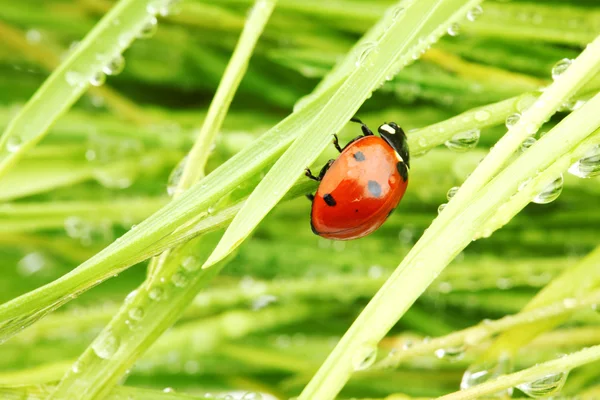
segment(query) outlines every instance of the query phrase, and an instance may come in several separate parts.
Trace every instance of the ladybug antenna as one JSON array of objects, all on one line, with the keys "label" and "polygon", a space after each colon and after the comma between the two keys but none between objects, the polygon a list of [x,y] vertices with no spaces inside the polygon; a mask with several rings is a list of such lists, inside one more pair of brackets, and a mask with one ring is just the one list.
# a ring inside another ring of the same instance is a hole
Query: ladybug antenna
[{"label": "ladybug antenna", "polygon": [[378,132],[380,135],[396,152],[401,158],[408,168],[409,166],[409,152],[407,140],[406,136],[403,130],[394,122],[385,123],[378,127]]}]

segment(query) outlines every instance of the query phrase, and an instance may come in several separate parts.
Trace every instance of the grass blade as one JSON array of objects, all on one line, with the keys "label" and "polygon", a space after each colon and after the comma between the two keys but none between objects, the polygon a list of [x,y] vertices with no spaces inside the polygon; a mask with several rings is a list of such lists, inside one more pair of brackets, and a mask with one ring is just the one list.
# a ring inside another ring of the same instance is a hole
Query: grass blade
[{"label": "grass blade", "polygon": [[345,123],[349,120],[377,86],[388,76],[398,70],[398,59],[408,50],[413,38],[427,36],[432,32],[422,30],[442,2],[426,2],[401,4],[404,8],[399,10],[390,17],[383,19],[392,23],[377,42],[370,44],[359,57],[355,69],[318,115],[307,127],[303,136],[295,141],[288,151],[281,157],[249,198],[245,205],[232,222],[214,252],[202,268],[206,268],[222,259],[241,243],[283,196],[300,174],[302,170],[312,163],[331,141],[331,134],[338,132]]},{"label": "grass blade", "polygon": [[[139,32],[149,23],[156,23],[155,15],[159,10],[148,12],[149,0],[121,0],[96,26],[82,41],[76,49],[50,76],[20,112],[10,123],[0,139],[0,176],[4,175],[19,158],[43,138],[51,125],[86,91],[91,81],[98,80],[104,73],[102,69],[120,55],[131,43]],[[168,6],[168,0],[163,0],[160,6]]]}]

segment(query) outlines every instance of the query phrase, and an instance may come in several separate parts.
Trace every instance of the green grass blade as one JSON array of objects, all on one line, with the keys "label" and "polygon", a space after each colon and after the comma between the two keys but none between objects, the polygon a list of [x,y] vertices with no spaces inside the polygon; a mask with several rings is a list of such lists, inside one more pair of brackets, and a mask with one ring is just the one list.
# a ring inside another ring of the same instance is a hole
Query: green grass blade
[{"label": "green grass blade", "polygon": [[[303,136],[297,140],[277,162],[250,197],[240,212],[234,219],[217,247],[203,268],[217,262],[228,254],[244,240],[283,196],[300,174],[302,170],[312,163],[331,141],[331,134],[339,131],[377,87],[382,82],[406,63],[398,64],[398,60],[408,50],[416,51],[408,47],[416,37],[428,37],[432,32],[423,29],[427,22],[443,2],[417,2],[399,5],[404,8],[384,19],[392,23],[377,42],[370,44],[359,57],[356,68],[319,114],[307,127]],[[464,5],[464,2],[457,2],[456,5]],[[471,7],[478,2],[469,2]]]},{"label": "green grass blade", "polygon": [[521,384],[527,384],[550,375],[561,374],[566,374],[571,370],[577,367],[600,360],[600,345],[590,347],[554,360],[546,362],[518,372],[500,377],[492,381],[440,397],[439,400],[465,400],[482,398],[505,389],[509,389]]},{"label": "green grass blade", "polygon": [[[120,55],[131,43],[139,32],[149,23],[156,22],[155,15],[158,9],[149,13],[148,9],[149,0],[122,0],[110,11],[82,41],[71,55],[56,69],[9,125],[0,138],[0,176],[4,175],[26,152],[42,139],[52,124],[86,91],[91,81],[104,74],[102,69]],[[161,4],[152,3],[157,6],[168,6],[168,0],[163,0]]]},{"label": "green grass blade", "polygon": [[[366,345],[372,345],[378,342],[456,255],[470,243],[487,219],[491,217],[496,209],[518,191],[519,184],[531,177],[563,155],[568,153],[600,126],[600,115],[594,118],[594,108],[600,106],[600,95],[597,95],[583,107],[566,118],[534,146],[504,170],[489,184],[477,192],[467,204],[463,204],[463,211],[445,225],[439,226],[439,222],[445,211],[438,217],[349,329],[301,395],[300,399],[323,398],[332,398],[351,375],[353,357]],[[428,235],[432,236],[424,245],[418,246]]]},{"label": "green grass blade", "polygon": [[210,147],[222,125],[238,87],[247,69],[249,61],[258,40],[276,4],[276,0],[265,0],[256,2],[246,23],[232,57],[225,71],[216,93],[212,101],[196,141],[190,152],[186,161],[186,165],[178,186],[178,191],[184,191],[204,175],[204,170],[210,151]]}]

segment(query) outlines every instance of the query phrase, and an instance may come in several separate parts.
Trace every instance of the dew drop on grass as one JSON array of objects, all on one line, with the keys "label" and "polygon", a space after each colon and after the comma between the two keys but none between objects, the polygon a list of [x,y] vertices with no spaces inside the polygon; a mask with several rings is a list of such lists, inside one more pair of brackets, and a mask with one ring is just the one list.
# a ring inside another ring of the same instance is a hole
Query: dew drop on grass
[{"label": "dew drop on grass", "polygon": [[403,15],[405,10],[404,7],[395,7],[392,11],[392,19],[394,22],[396,21]]},{"label": "dew drop on grass", "polygon": [[559,78],[569,67],[572,63],[572,59],[564,58],[556,63],[553,67],[551,72],[552,74],[552,78],[555,80]]},{"label": "dew drop on grass", "polygon": [[149,290],[148,295],[149,298],[154,301],[159,301],[163,299],[164,297],[164,289],[163,289],[159,287],[154,287]]},{"label": "dew drop on grass", "polygon": [[13,153],[18,152],[24,142],[20,136],[13,135],[8,138],[8,139],[6,143],[6,149],[9,153]]},{"label": "dew drop on grass", "polygon": [[184,274],[180,272],[176,272],[171,278],[171,280],[176,287],[185,287],[188,283],[188,277]]},{"label": "dew drop on grass", "polygon": [[537,141],[533,136],[529,136],[523,141],[520,147],[521,152],[524,152],[536,143]]},{"label": "dew drop on grass", "polygon": [[444,203],[440,204],[437,210],[439,215],[440,214],[441,214],[444,209],[446,208],[447,204],[448,203]]},{"label": "dew drop on grass", "polygon": [[191,272],[198,270],[201,266],[200,262],[196,257],[192,256],[188,256],[183,259],[182,264],[181,264],[184,269]]},{"label": "dew drop on grass", "polygon": [[149,38],[153,36],[156,32],[157,30],[157,21],[156,17],[152,16],[151,16],[144,24],[141,28],[138,34],[138,38]]},{"label": "dew drop on grass", "polygon": [[458,36],[460,32],[460,27],[457,23],[453,23],[448,27],[447,32],[450,36]]},{"label": "dew drop on grass", "polygon": [[80,73],[73,71],[67,71],[65,74],[65,79],[67,83],[68,84],[73,87],[81,87],[84,85],[85,81],[83,77]]},{"label": "dew drop on grass", "polygon": [[473,8],[467,12],[467,19],[472,22],[476,20],[482,15],[483,11],[482,7],[478,5],[477,6]]},{"label": "dew drop on grass", "polygon": [[367,369],[375,362],[377,355],[377,348],[374,344],[365,343],[357,348],[354,353],[352,359],[352,363],[354,370],[358,371]]},{"label": "dew drop on grass", "polygon": [[547,374],[533,381],[518,385],[517,388],[530,397],[536,398],[552,396],[560,392],[566,381],[568,375],[568,371],[566,372],[562,372]]},{"label": "dew drop on grass", "polygon": [[103,71],[99,71],[92,75],[92,76],[89,81],[90,84],[94,86],[101,86],[106,80],[106,75]]},{"label": "dew drop on grass", "polygon": [[551,202],[557,199],[560,195],[562,191],[563,187],[563,178],[562,173],[559,177],[546,186],[546,188],[536,196],[534,197],[533,202],[539,204],[546,204]]},{"label": "dew drop on grass", "polygon": [[127,304],[131,304],[137,295],[138,293],[138,289],[134,289],[136,290],[131,291],[126,297],[124,301],[126,305]]},{"label": "dew drop on grass", "polygon": [[359,67],[364,66],[372,52],[377,48],[377,44],[373,42],[367,42],[362,45],[362,50],[358,52],[358,54],[357,59],[355,63],[356,67]]},{"label": "dew drop on grass", "polygon": [[451,346],[453,347],[441,348],[435,350],[435,354],[437,358],[446,360],[451,361],[457,361],[463,358],[465,353],[465,346]]},{"label": "dew drop on grass", "polygon": [[170,387],[167,387],[163,389],[163,393],[175,393],[175,390],[174,389]]},{"label": "dew drop on grass", "polygon": [[109,359],[118,351],[120,344],[119,339],[110,331],[104,331],[95,341],[92,345],[92,349],[93,349],[97,356],[103,359]]},{"label": "dew drop on grass", "polygon": [[506,119],[505,123],[506,127],[510,129],[512,127],[516,125],[519,121],[521,116],[519,113],[514,113],[516,114],[509,115]]},{"label": "dew drop on grass", "polygon": [[125,60],[123,56],[119,54],[119,55],[116,56],[102,68],[102,71],[107,75],[116,75],[122,72],[124,68],[125,64]]},{"label": "dew drop on grass", "polygon": [[[510,373],[512,369],[510,359],[506,357],[501,357],[496,364],[496,362],[486,362],[479,364],[475,364],[468,368],[463,375],[460,386],[461,389],[464,390],[496,378],[502,375]],[[492,398],[494,397],[501,398],[506,396],[507,394],[509,398],[512,393],[512,387],[511,389],[488,396]]]},{"label": "dew drop on grass", "polygon": [[130,309],[128,313],[129,317],[134,320],[139,321],[143,318],[145,313],[144,313],[143,309],[139,308],[140,307],[137,307]]},{"label": "dew drop on grass", "polygon": [[591,178],[600,175],[600,145],[596,145],[589,151],[585,154],[586,155],[571,166],[568,171],[571,174],[580,178]]},{"label": "dew drop on grass", "polygon": [[464,152],[469,150],[475,147],[479,141],[480,135],[480,129],[472,129],[467,131],[455,134],[451,139],[445,142],[446,147],[447,147],[451,150],[458,152]]},{"label": "dew drop on grass", "polygon": [[451,200],[456,194],[459,191],[460,187],[456,186],[449,189],[446,196],[448,200]]}]

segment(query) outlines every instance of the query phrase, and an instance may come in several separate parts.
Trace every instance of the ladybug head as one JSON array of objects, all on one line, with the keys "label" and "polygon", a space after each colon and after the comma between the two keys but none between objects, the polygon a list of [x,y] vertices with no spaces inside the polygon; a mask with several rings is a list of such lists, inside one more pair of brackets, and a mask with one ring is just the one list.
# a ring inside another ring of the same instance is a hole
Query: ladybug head
[{"label": "ladybug head", "polygon": [[378,131],[380,135],[396,152],[402,159],[407,166],[409,166],[409,153],[407,139],[405,134],[403,130],[397,124],[393,122],[388,122],[390,123],[385,123],[378,127]]}]

